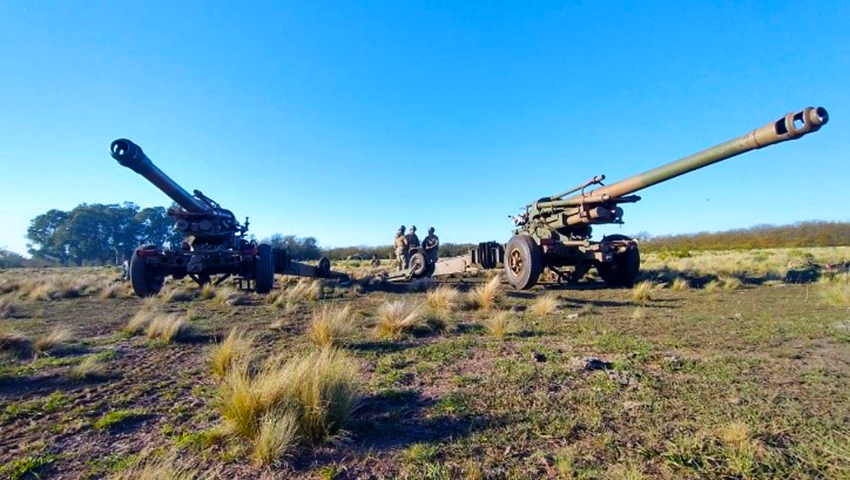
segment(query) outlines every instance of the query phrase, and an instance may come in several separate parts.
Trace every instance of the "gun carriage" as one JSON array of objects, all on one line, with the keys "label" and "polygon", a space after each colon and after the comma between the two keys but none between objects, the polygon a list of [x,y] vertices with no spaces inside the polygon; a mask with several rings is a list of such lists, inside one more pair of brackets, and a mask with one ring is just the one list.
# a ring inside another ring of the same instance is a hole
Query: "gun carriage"
[{"label": "gun carriage", "polygon": [[138,145],[127,139],[118,139],[111,143],[110,154],[120,164],[140,174],[174,201],[176,205],[169,208],[168,215],[175,219],[174,229],[184,237],[180,249],[173,250],[154,245],[142,245],[135,250],[130,262],[129,275],[135,293],[141,297],[155,295],[161,288],[166,277],[183,278],[188,276],[201,286],[213,282],[217,285],[234,276],[243,285],[260,293],[268,293],[273,287],[275,273],[313,277],[345,279],[346,275],[331,271],[330,261],[323,257],[316,267],[294,261],[283,251],[247,238],[248,217],[242,225],[231,212],[197,190],[190,194],[153,164]]}]

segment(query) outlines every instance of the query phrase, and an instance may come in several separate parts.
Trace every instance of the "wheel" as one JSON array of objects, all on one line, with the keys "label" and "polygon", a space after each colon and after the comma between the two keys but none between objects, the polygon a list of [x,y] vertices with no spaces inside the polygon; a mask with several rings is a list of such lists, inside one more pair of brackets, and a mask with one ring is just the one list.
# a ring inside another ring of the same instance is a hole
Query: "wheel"
[{"label": "wheel", "polygon": [[272,249],[270,245],[264,244],[258,245],[258,253],[255,265],[255,289],[257,293],[264,294],[270,292],[273,287],[274,281],[274,260],[272,254]]},{"label": "wheel", "polygon": [[164,281],[164,275],[153,266],[147,263],[145,257],[140,257],[138,253],[140,249],[146,249],[151,247],[145,246],[134,251],[129,268],[130,272],[129,274],[132,287],[137,296],[142,297],[147,297],[156,295],[162,288]]},{"label": "wheel", "polygon": [[543,269],[541,255],[539,247],[529,235],[515,235],[510,240],[507,245],[505,253],[505,270],[508,281],[513,287],[521,290],[528,289],[535,285]]},{"label": "wheel", "polygon": [[[614,255],[613,261],[604,263],[597,263],[596,268],[600,276],[607,285],[613,287],[629,287],[633,286],[639,274],[640,266],[640,256],[638,248],[634,247],[624,252],[620,253]],[[626,240],[631,241],[631,238],[623,235],[616,234],[604,238],[603,241],[620,240]]]},{"label": "wheel", "polygon": [[329,258],[325,257],[321,257],[318,263],[318,270],[320,278],[330,278],[331,264]]},{"label": "wheel", "polygon": [[423,277],[428,268],[428,264],[424,255],[421,251],[415,251],[410,257],[409,261],[409,265],[410,275],[415,278]]}]

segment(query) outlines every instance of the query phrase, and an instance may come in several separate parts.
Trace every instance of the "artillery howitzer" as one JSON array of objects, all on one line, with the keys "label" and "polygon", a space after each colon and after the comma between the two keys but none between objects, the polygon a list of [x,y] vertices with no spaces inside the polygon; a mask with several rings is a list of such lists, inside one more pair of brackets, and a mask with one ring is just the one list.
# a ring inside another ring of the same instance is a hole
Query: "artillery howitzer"
[{"label": "artillery howitzer", "polygon": [[[558,274],[559,280],[571,283],[578,282],[593,266],[608,286],[628,286],[634,283],[639,273],[640,259],[637,240],[621,235],[608,235],[598,242],[590,241],[593,224],[622,224],[623,211],[620,204],[639,202],[640,196],[632,195],[642,189],[746,152],[788,140],[793,140],[820,129],[829,120],[826,109],[809,107],[770,123],[742,136],[613,184],[603,185],[604,175],[598,176],[572,189],[527,205],[523,213],[513,217],[516,228],[513,236],[505,247],[504,260],[507,279],[512,286],[519,289],[526,289],[534,286],[545,267]],[[561,271],[561,267],[573,267],[571,272]]]},{"label": "artillery howitzer", "polygon": [[[640,258],[637,240],[621,235],[608,235],[598,242],[590,241],[593,224],[622,224],[623,209],[619,205],[640,201],[637,191],[678,176],[755,149],[797,138],[820,129],[828,120],[827,110],[810,107],[779,119],[742,136],[681,159],[607,186],[603,185],[604,175],[600,175],[572,189],[527,205],[522,213],[513,217],[515,227],[514,234],[505,247],[495,242],[482,243],[464,255],[442,259],[425,269],[420,262],[405,270],[391,274],[388,279],[392,281],[404,281],[425,276],[449,275],[472,270],[490,269],[504,266],[509,283],[515,288],[528,289],[535,285],[545,267],[554,272],[562,282],[577,283],[592,267],[596,269],[603,281],[609,286],[628,286],[634,283],[639,273]],[[562,267],[573,267],[570,272]]]},{"label": "artillery howitzer", "polygon": [[332,272],[328,258],[322,258],[317,267],[292,261],[285,251],[246,238],[249,223],[247,217],[243,226],[232,213],[196,189],[191,195],[155,166],[138,145],[126,139],[117,139],[110,146],[111,156],[122,165],[143,176],[178,204],[168,210],[167,214],[175,219],[174,229],[185,237],[180,250],[170,250],[152,245],[143,245],[136,249],[130,262],[129,275],[135,293],[142,297],[154,295],[162,288],[165,277],[169,275],[178,279],[188,276],[201,286],[212,282],[213,276],[218,275],[214,285],[219,285],[228,278],[235,276],[242,286],[243,281],[259,293],[268,293],[273,287],[275,273],[323,278],[346,278],[344,274]]}]

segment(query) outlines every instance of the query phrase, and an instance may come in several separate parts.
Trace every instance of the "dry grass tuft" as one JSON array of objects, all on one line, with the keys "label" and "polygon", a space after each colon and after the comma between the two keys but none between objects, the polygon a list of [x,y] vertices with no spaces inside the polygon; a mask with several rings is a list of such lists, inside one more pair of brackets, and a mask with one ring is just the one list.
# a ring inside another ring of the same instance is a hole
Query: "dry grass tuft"
[{"label": "dry grass tuft", "polygon": [[44,355],[57,350],[73,340],[73,334],[67,327],[57,326],[52,329],[51,332],[44,336],[37,339],[33,344],[33,352],[37,355]]},{"label": "dry grass tuft", "polygon": [[194,300],[197,295],[197,291],[193,289],[183,288],[175,288],[165,293],[165,298],[166,302],[171,303],[190,302]]},{"label": "dry grass tuft", "polygon": [[407,301],[402,300],[384,303],[379,309],[378,314],[378,322],[376,326],[376,334],[379,338],[392,339],[399,338],[404,331],[414,328],[419,323],[422,318],[422,305]]},{"label": "dry grass tuft", "polygon": [[461,294],[458,290],[453,287],[447,285],[443,285],[429,291],[426,295],[426,303],[430,308],[436,312],[441,312],[446,313],[451,311],[458,307]]},{"label": "dry grass tuft", "polygon": [[19,289],[19,293],[24,292],[28,301],[48,301],[69,298],[75,298],[80,296],[82,291],[85,287],[68,279],[56,278],[49,278],[45,279],[38,279],[32,282],[28,285]]},{"label": "dry grass tuft", "polygon": [[235,306],[250,304],[250,298],[247,294],[230,286],[215,290],[215,295],[212,300],[215,305]]},{"label": "dry grass tuft", "polygon": [[194,480],[202,478],[197,471],[187,465],[179,458],[177,454],[171,454],[164,457],[157,458],[151,457],[138,463],[127,469],[120,471],[110,478],[113,480]]},{"label": "dry grass tuft", "polygon": [[686,279],[681,277],[677,277],[671,284],[671,289],[674,291],[685,291],[691,288],[690,282]]},{"label": "dry grass tuft", "polygon": [[738,289],[743,285],[740,279],[736,277],[727,276],[720,279],[723,289],[728,290],[736,290]]},{"label": "dry grass tuft", "polygon": [[32,354],[32,346],[31,342],[27,337],[8,326],[6,322],[0,321],[0,351],[8,351],[21,356]]},{"label": "dry grass tuft", "polygon": [[639,283],[632,288],[631,295],[632,299],[637,302],[642,304],[652,300],[652,294],[654,287],[653,282],[649,281],[644,281]]},{"label": "dry grass tuft", "polygon": [[509,312],[501,312],[493,316],[489,317],[484,321],[484,325],[488,332],[495,337],[504,341],[507,335],[516,331],[516,322],[514,316]]},{"label": "dry grass tuft", "polygon": [[69,377],[73,379],[80,380],[101,377],[106,374],[106,365],[100,357],[96,355],[89,355],[85,359],[69,371]]},{"label": "dry grass tuft", "polygon": [[839,307],[850,307],[850,283],[842,282],[825,282],[820,288],[819,295],[828,304]]},{"label": "dry grass tuft", "polygon": [[208,283],[203,286],[198,297],[202,300],[210,300],[214,299],[217,295],[216,288],[212,283]]},{"label": "dry grass tuft", "polygon": [[250,358],[253,348],[253,339],[237,329],[233,327],[223,341],[213,347],[211,355],[211,366],[213,374],[218,377],[224,377],[236,363],[244,360]]},{"label": "dry grass tuft", "polygon": [[501,275],[494,275],[485,285],[479,285],[469,292],[469,303],[474,308],[482,310],[489,310],[495,307],[495,303],[499,300],[502,294]]},{"label": "dry grass tuft", "polygon": [[745,423],[738,421],[734,421],[722,427],[719,433],[720,437],[726,444],[733,445],[738,445],[747,442],[750,438],[750,432],[748,427]]},{"label": "dry grass tuft", "polygon": [[121,296],[124,285],[120,283],[115,283],[102,289],[97,296],[99,299],[103,300],[117,298]]},{"label": "dry grass tuft", "polygon": [[219,394],[221,413],[228,431],[253,443],[255,460],[262,463],[270,462],[282,456],[289,447],[297,441],[320,443],[337,434],[344,426],[360,402],[362,395],[359,385],[359,365],[341,351],[331,348],[324,349],[284,361],[279,357],[271,357],[252,377],[248,372],[247,362],[233,367],[224,378]]},{"label": "dry grass tuft", "polygon": [[154,310],[149,310],[143,308],[136,313],[125,325],[122,329],[123,333],[128,336],[131,336],[139,334],[147,328],[153,318],[156,314]]},{"label": "dry grass tuft", "polygon": [[306,288],[305,294],[307,299],[312,302],[315,302],[323,298],[324,290],[324,286],[322,280],[316,279],[310,283],[309,287]]},{"label": "dry grass tuft", "polygon": [[177,314],[157,314],[152,317],[147,329],[146,335],[149,340],[164,343],[169,343],[184,340],[190,336],[192,332],[192,327],[188,324],[184,318]]},{"label": "dry grass tuft", "polygon": [[332,346],[339,346],[352,337],[356,329],[357,325],[349,305],[341,308],[336,308],[329,306],[325,306],[314,311],[309,329],[309,337],[316,344],[323,347]]},{"label": "dry grass tuft", "polygon": [[264,415],[260,422],[257,434],[253,441],[254,445],[253,458],[258,465],[268,465],[272,464],[280,459],[298,443],[298,426],[295,416],[291,413],[271,413]]},{"label": "dry grass tuft", "polygon": [[722,288],[722,284],[720,281],[716,280],[713,280],[704,285],[704,290],[708,292],[715,292],[721,289]]},{"label": "dry grass tuft", "polygon": [[531,312],[541,317],[550,315],[556,311],[560,305],[560,298],[555,294],[550,292],[538,297],[530,308]]},{"label": "dry grass tuft", "polygon": [[15,315],[19,310],[19,304],[12,299],[8,297],[2,297],[0,300],[0,319],[4,319],[9,318]]}]

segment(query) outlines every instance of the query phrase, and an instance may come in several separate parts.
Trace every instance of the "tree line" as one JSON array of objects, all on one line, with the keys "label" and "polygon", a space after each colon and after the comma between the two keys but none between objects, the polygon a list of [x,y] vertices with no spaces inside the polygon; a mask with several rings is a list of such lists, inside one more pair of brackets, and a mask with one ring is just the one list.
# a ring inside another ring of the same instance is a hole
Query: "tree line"
[{"label": "tree line", "polygon": [[[167,208],[159,206],[142,208],[131,202],[120,204],[82,204],[69,211],[52,209],[31,219],[27,232],[29,259],[5,249],[0,249],[0,268],[9,268],[22,266],[116,264],[129,259],[137,246],[147,244],[179,248],[183,237],[172,230],[173,220],[166,215]],[[821,247],[850,245],[850,222],[807,221],[783,226],[760,225],[749,228],[724,231],[653,237],[645,233],[638,234],[643,251],[741,250],[761,248],[778,248]],[[325,255],[332,260],[343,260],[356,254],[366,257],[391,258],[394,251],[392,245],[321,248],[315,237],[275,234],[261,241],[286,250],[294,260],[316,260]],[[462,255],[476,244],[441,243],[439,253],[441,257]]]},{"label": "tree line", "polygon": [[805,221],[789,225],[776,226],[770,225],[759,225],[748,228],[716,232],[703,232],[692,234],[672,235],[651,237],[641,233],[641,249],[645,251],[675,251],[679,252],[709,250],[744,250],[755,249],[845,246],[850,245],[850,222]]}]

